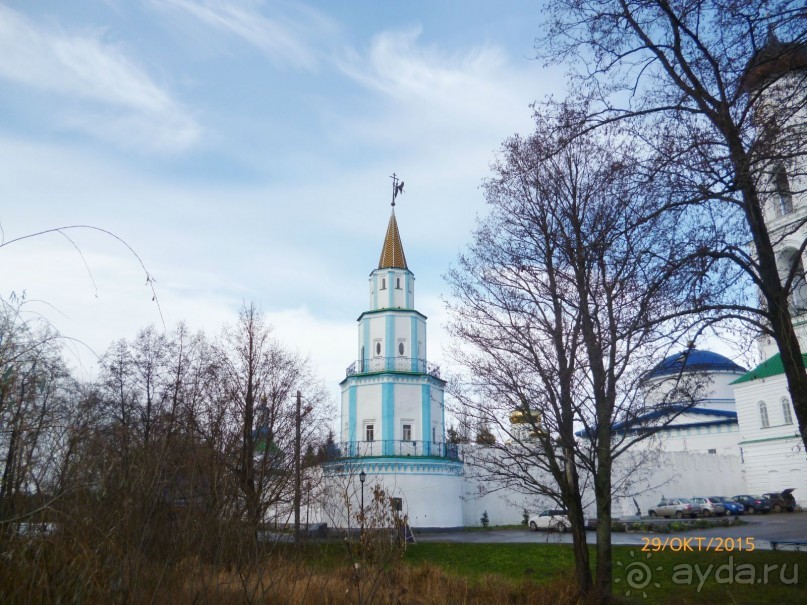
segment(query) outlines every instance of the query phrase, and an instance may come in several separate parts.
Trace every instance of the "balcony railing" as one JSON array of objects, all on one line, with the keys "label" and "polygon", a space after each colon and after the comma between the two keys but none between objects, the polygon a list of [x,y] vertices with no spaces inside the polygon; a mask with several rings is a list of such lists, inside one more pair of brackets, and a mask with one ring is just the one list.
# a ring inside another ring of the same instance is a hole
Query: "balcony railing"
[{"label": "balcony railing", "polygon": [[435,457],[459,461],[461,459],[458,445],[442,442],[419,441],[383,440],[365,441],[342,442],[334,444],[326,451],[326,457],[328,461],[360,457]]},{"label": "balcony railing", "polygon": [[355,360],[346,370],[346,376],[361,374],[384,372],[401,372],[424,373],[439,379],[440,377],[440,369],[438,365],[428,362],[422,358],[401,357],[374,357],[363,360]]}]

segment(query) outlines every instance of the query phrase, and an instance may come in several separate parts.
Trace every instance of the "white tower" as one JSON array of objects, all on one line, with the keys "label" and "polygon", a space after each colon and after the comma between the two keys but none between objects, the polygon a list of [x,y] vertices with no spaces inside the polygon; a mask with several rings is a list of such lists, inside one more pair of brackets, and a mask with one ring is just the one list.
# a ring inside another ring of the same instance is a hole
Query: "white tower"
[{"label": "white tower", "polygon": [[[781,42],[771,30],[766,42],[746,68],[743,79],[744,90],[752,96],[754,108],[753,119],[766,162],[754,172],[764,204],[765,219],[776,254],[778,269],[783,281],[791,276],[790,305],[795,330],[803,351],[807,345],[807,280],[805,276],[805,254],[801,247],[807,238],[807,163],[804,158],[807,145],[807,47],[803,42]],[[741,466],[748,493],[780,492],[787,488],[795,488],[793,495],[800,505],[807,506],[807,457],[795,417],[781,359],[775,341],[763,335],[760,339],[760,349],[766,361],[733,382],[740,435]]]},{"label": "white tower", "polygon": [[391,497],[398,498],[413,527],[458,527],[462,525],[462,506],[461,499],[462,465],[457,447],[445,442],[444,381],[440,379],[439,368],[427,361],[427,342],[426,317],[414,308],[414,276],[407,266],[394,210],[396,196],[404,190],[394,174],[392,209],[377,268],[371,272],[369,280],[369,308],[358,317],[357,359],[347,368],[345,379],[341,383],[341,437],[339,447],[340,465],[333,467],[357,475],[364,470],[368,482],[380,483]]},{"label": "white tower", "polygon": [[[743,79],[743,87],[751,97],[754,107],[753,118],[762,152],[766,160],[762,166],[758,166],[755,174],[764,206],[764,217],[773,244],[776,249],[779,272],[783,282],[793,273],[790,291],[791,310],[797,335],[803,350],[807,345],[807,280],[805,276],[805,253],[800,251],[807,236],[807,195],[807,163],[805,159],[805,148],[807,144],[807,47],[802,43],[788,43],[780,41],[771,28],[765,44],[747,66]],[[769,358],[778,352],[775,342],[766,336],[759,340],[763,358]]]}]

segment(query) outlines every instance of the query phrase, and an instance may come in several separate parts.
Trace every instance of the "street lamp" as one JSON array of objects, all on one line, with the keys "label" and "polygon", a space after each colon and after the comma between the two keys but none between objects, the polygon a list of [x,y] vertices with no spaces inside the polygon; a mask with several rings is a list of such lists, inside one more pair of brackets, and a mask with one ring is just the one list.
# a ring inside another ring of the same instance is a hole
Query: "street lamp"
[{"label": "street lamp", "polygon": [[366,473],[362,470],[359,475],[359,479],[361,486],[361,509],[360,513],[361,521],[361,533],[363,537],[364,523],[364,484],[366,480]]}]

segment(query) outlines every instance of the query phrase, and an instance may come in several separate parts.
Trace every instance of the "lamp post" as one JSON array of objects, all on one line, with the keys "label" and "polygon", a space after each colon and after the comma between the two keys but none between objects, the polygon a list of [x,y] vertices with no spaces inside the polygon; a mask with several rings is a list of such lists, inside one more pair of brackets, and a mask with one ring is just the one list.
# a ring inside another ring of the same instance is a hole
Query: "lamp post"
[{"label": "lamp post", "polygon": [[364,525],[364,484],[366,480],[366,473],[362,470],[359,475],[359,479],[361,486],[361,507],[360,511],[361,527],[361,534],[363,537]]}]

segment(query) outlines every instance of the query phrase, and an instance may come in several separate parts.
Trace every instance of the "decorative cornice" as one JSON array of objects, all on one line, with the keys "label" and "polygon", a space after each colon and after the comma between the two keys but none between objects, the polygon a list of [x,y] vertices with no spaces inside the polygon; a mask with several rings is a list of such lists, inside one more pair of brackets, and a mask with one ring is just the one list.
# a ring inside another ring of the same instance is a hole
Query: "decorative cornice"
[{"label": "decorative cornice", "polygon": [[416,315],[425,320],[429,319],[425,315],[416,310],[412,309],[390,308],[382,308],[380,309],[364,311],[357,319],[357,321],[361,321],[366,315],[387,314],[402,316]]},{"label": "decorative cornice", "polygon": [[774,441],[779,441],[800,439],[798,433],[789,435],[756,439],[742,441],[737,444],[741,446],[745,445],[759,443]]},{"label": "decorative cornice", "polygon": [[404,474],[414,475],[433,474],[455,476],[463,476],[463,462],[436,458],[423,458],[416,460],[410,460],[393,457],[385,457],[371,458],[365,457],[352,459],[344,459],[337,462],[330,462],[323,465],[323,470],[326,476],[358,475],[362,470],[369,475]]},{"label": "decorative cornice", "polygon": [[428,383],[437,387],[444,388],[447,383],[441,379],[435,377],[426,373],[422,373],[395,371],[387,371],[369,374],[352,374],[339,383],[341,386],[348,387],[351,383],[355,384],[396,383],[406,383],[421,384]]}]

